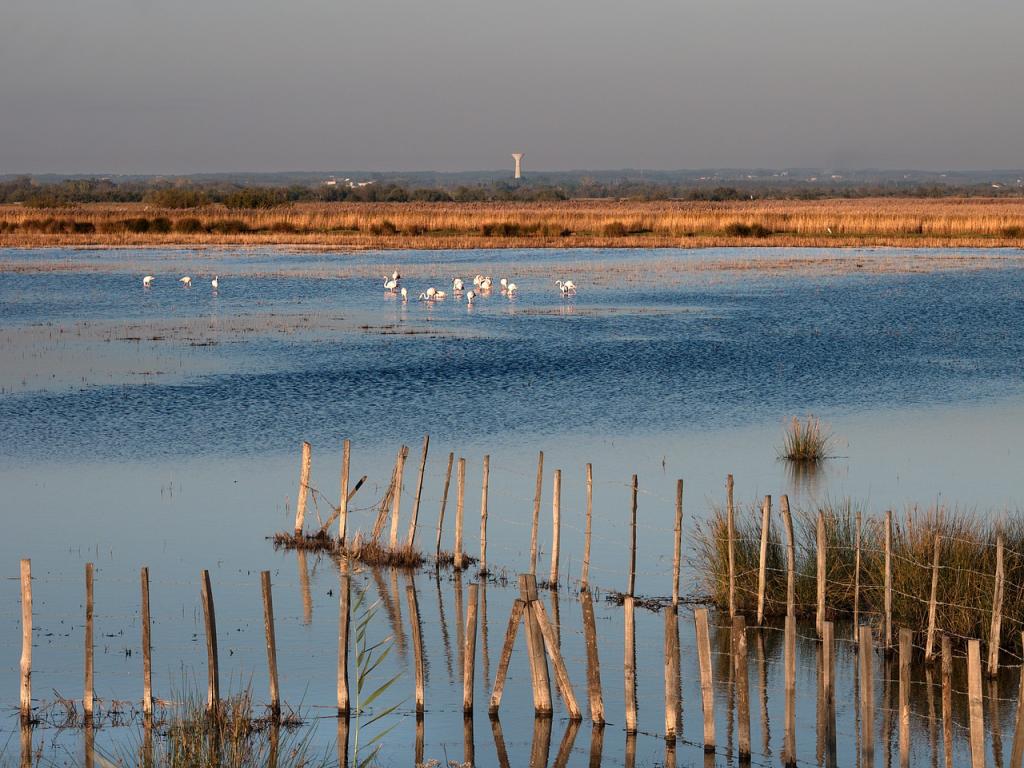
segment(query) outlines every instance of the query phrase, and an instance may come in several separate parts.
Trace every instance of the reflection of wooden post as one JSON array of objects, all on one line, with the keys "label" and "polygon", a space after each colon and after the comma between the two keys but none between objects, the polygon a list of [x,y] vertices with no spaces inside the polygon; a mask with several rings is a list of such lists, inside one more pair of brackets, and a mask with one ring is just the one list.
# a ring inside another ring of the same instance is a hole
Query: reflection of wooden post
[{"label": "reflection of wooden post", "polygon": [[784,644],[785,702],[784,747],[783,761],[787,766],[796,765],[795,722],[795,658],[796,620],[793,614],[786,616]]},{"label": "reflection of wooden post", "polygon": [[443,522],[444,518],[447,500],[450,484],[451,474],[454,458],[454,453],[450,451],[448,459],[445,482],[440,506],[437,529],[435,556],[435,560],[440,557]]},{"label": "reflection of wooden post", "polygon": [[552,586],[557,585],[558,581],[560,546],[560,507],[561,485],[561,469],[556,469],[553,476],[552,534],[551,566],[549,580]]},{"label": "reflection of wooden post", "polygon": [[595,725],[592,729],[588,765],[589,768],[601,768],[603,755],[603,744],[604,724],[599,725]]},{"label": "reflection of wooden post", "polygon": [[498,768],[511,768],[511,764],[508,755],[501,726],[500,721],[497,717],[489,717],[493,737],[498,764]]},{"label": "reflection of wooden post", "polygon": [[296,552],[296,560],[299,578],[301,595],[303,606],[303,623],[307,625],[311,624],[312,618],[312,601],[306,550],[299,548]]},{"label": "reflection of wooden post", "polygon": [[734,678],[736,682],[737,699],[738,743],[739,756],[741,761],[749,760],[751,754],[750,729],[748,654],[745,620],[741,614],[733,617],[731,634],[734,669]]},{"label": "reflection of wooden post", "polygon": [[623,603],[624,613],[624,632],[625,636],[624,651],[624,669],[626,734],[637,732],[637,702],[636,691],[635,646],[634,597],[626,596]]},{"label": "reflection of wooden post", "polygon": [[397,550],[397,542],[400,512],[400,506],[403,483],[405,462],[408,455],[408,448],[404,445],[399,453],[395,476],[395,482],[392,497],[392,504],[389,546],[392,551]]},{"label": "reflection of wooden post", "polygon": [[457,502],[455,528],[455,549],[453,562],[454,566],[457,570],[461,570],[464,566],[463,557],[463,520],[464,504],[465,476],[466,466],[465,459],[460,457],[458,461],[456,482]]},{"label": "reflection of wooden post", "polygon": [[678,478],[676,491],[674,536],[673,572],[672,593],[672,605],[677,607],[679,600],[681,558],[682,519],[683,507],[683,480]]},{"label": "reflection of wooden post", "polygon": [[[1022,667],[1019,678],[1018,695],[1018,701],[1013,741],[1011,755],[1010,768],[1021,768],[1024,757],[1024,667]],[[1024,646],[1024,631],[1021,635],[1022,648]]]},{"label": "reflection of wooden post", "polygon": [[968,694],[969,716],[969,736],[972,768],[985,768],[985,737],[983,723],[982,672],[980,652],[980,640],[968,640]]},{"label": "reflection of wooden post", "polygon": [[934,656],[934,638],[936,626],[937,591],[938,583],[941,540],[939,532],[937,530],[934,535],[933,554],[930,595],[928,613],[928,621],[925,652],[925,662],[931,662]]},{"label": "reflection of wooden post", "polygon": [[84,717],[88,720],[92,718],[94,699],[94,650],[93,637],[94,629],[93,622],[94,608],[93,575],[94,569],[92,563],[85,564],[86,605],[85,630],[84,634],[85,642],[84,656],[85,660],[83,704]]},{"label": "reflection of wooden post", "polygon": [[736,613],[735,594],[735,529],[733,495],[734,485],[733,474],[727,474],[727,544],[729,617],[733,617]]},{"label": "reflection of wooden post", "polygon": [[552,725],[551,717],[539,716],[534,718],[534,724],[529,767],[543,768],[548,765],[550,753],[550,745]]},{"label": "reflection of wooden post", "polygon": [[485,455],[483,459],[483,469],[481,499],[480,547],[480,572],[486,574],[487,572],[487,560],[486,556],[487,540],[488,495],[489,485],[489,455]]},{"label": "reflection of wooden post", "polygon": [[632,479],[631,528],[631,551],[630,568],[628,590],[628,595],[633,596],[635,591],[636,557],[637,496],[638,490],[638,482],[637,475],[633,474]]},{"label": "reflection of wooden post", "polygon": [[824,698],[826,725],[826,766],[836,766],[836,734],[835,711],[835,659],[834,626],[831,621],[825,621],[823,625],[822,646],[822,694]]},{"label": "reflection of wooden post", "polygon": [[823,511],[819,510],[817,522],[817,595],[816,630],[820,638],[823,631],[823,623],[825,619],[826,583],[827,571],[827,562],[826,558],[827,544],[824,515]]},{"label": "reflection of wooden post", "polygon": [[601,686],[600,667],[595,619],[592,598],[589,590],[584,590],[580,596],[582,608],[583,626],[587,657],[588,696],[591,718],[596,727],[604,724],[604,710]]},{"label": "reflection of wooden post", "polygon": [[899,631],[898,659],[899,671],[898,693],[899,699],[899,722],[900,762],[901,768],[908,768],[910,760],[910,690],[911,680],[910,673],[912,634],[911,630],[902,627]]},{"label": "reflection of wooden post", "polygon": [[477,597],[478,586],[475,582],[468,586],[468,598],[464,652],[463,685],[463,708],[465,714],[472,714],[474,699],[475,659],[476,651],[476,632],[478,601]]},{"label": "reflection of wooden post", "polygon": [[665,696],[665,735],[667,740],[675,741],[677,735],[680,704],[679,675],[679,662],[677,608],[673,606],[664,608],[664,653],[665,657],[664,672]]},{"label": "reflection of wooden post", "polygon": [[143,714],[150,717],[153,712],[152,677],[151,636],[149,581],[148,567],[143,567],[140,572],[141,592],[141,637],[143,660]]},{"label": "reflection of wooden post", "polygon": [[859,639],[859,602],[861,559],[861,544],[862,516],[859,509],[856,514],[855,525],[855,557],[854,580],[853,615],[853,641],[856,645]]},{"label": "reflection of wooden post", "polygon": [[583,559],[581,578],[581,588],[586,590],[589,586],[589,573],[591,542],[592,524],[592,464],[586,463],[586,508],[585,535]]},{"label": "reflection of wooden post", "polygon": [[302,453],[299,485],[296,506],[296,515],[294,529],[295,537],[302,535],[308,492],[311,461],[311,445],[304,441],[302,444]]},{"label": "reflection of wooden post", "polygon": [[780,499],[780,507],[787,538],[787,617],[795,616],[795,548],[792,519],[789,507],[788,495],[782,495]]},{"label": "reflection of wooden post", "polygon": [[544,647],[544,642],[533,611],[529,609],[529,603],[538,599],[535,578],[530,574],[520,574],[519,579],[520,595],[525,611],[524,615],[528,656],[530,665],[535,714],[539,716],[549,716],[552,711],[550,684]]},{"label": "reflection of wooden post", "polygon": [[535,576],[538,550],[538,534],[539,516],[541,501],[544,456],[543,451],[539,451],[533,512],[531,534],[530,573]]},{"label": "reflection of wooden post", "polygon": [[941,639],[941,647],[942,661],[941,666],[943,731],[945,762],[946,768],[953,768],[953,732],[952,709],[952,662],[951,639],[944,634]]},{"label": "reflection of wooden post", "polygon": [[425,727],[423,714],[421,713],[416,715],[415,735],[414,758],[414,765],[418,766],[423,764],[424,760],[425,743]]},{"label": "reflection of wooden post", "polygon": [[348,673],[347,669],[350,622],[350,599],[351,587],[347,564],[344,564],[340,579],[338,650],[337,679],[337,713],[340,718],[347,719],[349,712],[349,696]]},{"label": "reflection of wooden post", "polygon": [[348,768],[349,764],[348,758],[349,734],[349,717],[346,715],[337,717],[337,733],[336,742],[339,768]]},{"label": "reflection of wooden post", "polygon": [[276,644],[270,571],[261,571],[261,584],[265,629],[265,634],[269,684],[270,704],[272,716],[275,720],[280,716],[280,703],[278,679]]},{"label": "reflection of wooden post", "polygon": [[892,510],[887,510],[885,516],[884,549],[884,636],[882,640],[882,648],[887,654],[891,648],[892,633]]},{"label": "reflection of wooden post", "polygon": [[760,540],[757,607],[757,623],[760,627],[764,622],[767,566],[767,558],[769,538],[771,505],[771,496],[765,496],[762,507],[762,512]]},{"label": "reflection of wooden post", "polygon": [[415,544],[415,540],[420,503],[424,479],[425,469],[429,445],[429,435],[425,435],[417,479],[416,489],[407,538],[407,548],[412,550]]},{"label": "reflection of wooden post", "polygon": [[990,677],[994,677],[998,673],[999,647],[1001,635],[1001,615],[1003,599],[1004,585],[1003,539],[1001,530],[997,533],[996,554],[996,564],[992,613],[988,650],[988,668],[987,672]]},{"label": "reflection of wooden post", "polygon": [[464,745],[463,764],[471,766],[475,766],[475,747],[473,721],[472,713],[465,713],[463,721],[463,729]]},{"label": "reflection of wooden post", "polygon": [[579,729],[579,720],[570,720],[567,724],[554,762],[551,768],[567,768],[570,760],[575,739]]},{"label": "reflection of wooden post", "polygon": [[703,711],[704,752],[714,752],[715,745],[714,700],[710,640],[707,608],[699,608],[694,611],[696,639],[699,661],[700,681]]},{"label": "reflection of wooden post", "polygon": [[859,638],[858,649],[860,669],[862,764],[869,768],[874,765],[874,694],[873,671],[873,640],[871,626],[861,626],[859,630]]},{"label": "reflection of wooden post", "polygon": [[344,547],[346,543],[348,508],[350,464],[350,440],[346,439],[343,443],[343,456],[340,486],[341,484],[339,506],[339,524],[338,539],[340,544]]},{"label": "reflection of wooden post", "polygon": [[203,570],[201,577],[201,595],[203,608],[208,659],[208,694],[207,707],[208,711],[212,711],[219,706],[219,667],[217,645],[215,613],[210,578],[208,570]]},{"label": "reflection of wooden post", "polygon": [[425,682],[423,653],[418,605],[414,586],[410,584],[405,587],[409,612],[415,669],[415,701],[417,714],[422,716],[425,706]]}]

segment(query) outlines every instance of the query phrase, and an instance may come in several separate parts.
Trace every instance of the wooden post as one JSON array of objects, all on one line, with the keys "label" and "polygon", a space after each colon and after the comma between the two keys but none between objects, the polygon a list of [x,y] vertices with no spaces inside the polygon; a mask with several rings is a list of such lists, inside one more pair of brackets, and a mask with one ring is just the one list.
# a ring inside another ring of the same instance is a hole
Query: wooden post
[{"label": "wooden post", "polygon": [[943,732],[945,763],[946,768],[953,768],[953,731],[952,698],[952,654],[950,637],[943,635],[941,639],[941,657],[942,701]]},{"label": "wooden post", "polygon": [[624,681],[626,730],[627,734],[637,732],[636,662],[635,639],[635,622],[634,599],[631,595],[625,597],[623,602],[624,614]]},{"label": "wooden post", "polygon": [[308,493],[311,461],[311,445],[304,441],[302,445],[300,480],[296,504],[296,514],[294,532],[297,537],[302,534]]},{"label": "wooden post", "polygon": [[85,643],[84,654],[84,678],[83,709],[85,720],[92,719],[94,700],[94,644],[93,640],[94,632],[93,620],[94,614],[94,596],[93,585],[94,567],[91,562],[85,564],[86,610],[84,639]]},{"label": "wooden post", "polygon": [[454,458],[454,453],[450,451],[448,459],[445,482],[440,506],[437,529],[435,556],[435,560],[439,559],[441,550],[441,543],[443,523],[450,484],[451,475]]},{"label": "wooden post", "polygon": [[272,716],[276,721],[280,715],[280,702],[275,630],[270,571],[261,571],[261,587],[262,593],[269,685],[270,705]]},{"label": "wooden post", "polygon": [[141,638],[143,661],[143,712],[146,717],[151,716],[153,712],[152,677],[151,634],[149,579],[148,567],[143,567],[140,572],[141,592]]},{"label": "wooden post", "polygon": [[394,488],[391,501],[392,501],[391,521],[389,546],[392,551],[397,550],[397,542],[400,513],[400,506],[403,483],[405,462],[408,455],[408,447],[402,446],[396,467]]},{"label": "wooden post", "polygon": [[480,572],[484,574],[488,573],[486,556],[487,540],[488,494],[489,486],[489,455],[485,455],[483,459],[483,469],[481,499],[480,545]]},{"label": "wooden post", "polygon": [[529,604],[538,599],[535,578],[532,574],[519,574],[520,597],[524,604],[524,614],[528,656],[530,665],[535,715],[545,717],[550,716],[552,709],[549,677],[543,639],[536,621],[536,617]]},{"label": "wooden post", "polygon": [[501,655],[489,704],[489,711],[490,715],[496,715],[500,706],[504,686],[518,628],[523,618],[525,603],[520,599],[515,599],[509,620]]},{"label": "wooden post", "polygon": [[416,489],[407,538],[407,549],[412,550],[415,544],[415,539],[418,522],[418,516],[425,472],[425,467],[428,453],[429,443],[429,435],[425,435],[424,438],[420,464],[419,466]]},{"label": "wooden post", "polygon": [[549,580],[552,586],[556,586],[558,582],[560,546],[560,507],[561,485],[561,469],[555,469],[553,478],[552,533],[551,567]]},{"label": "wooden post", "polygon": [[861,559],[861,544],[862,516],[860,510],[856,511],[855,530],[855,558],[854,581],[853,620],[853,641],[855,645],[859,640],[859,602]]},{"label": "wooden post", "polygon": [[714,694],[712,674],[710,639],[708,620],[708,613],[706,608],[697,608],[694,612],[696,640],[699,662],[700,682],[703,711],[704,752],[715,752]]},{"label": "wooden post", "polygon": [[340,486],[339,515],[339,524],[338,539],[340,544],[344,547],[346,543],[348,508],[349,485],[350,469],[350,439],[345,439],[343,443],[343,455]]},{"label": "wooden post", "polygon": [[899,665],[899,722],[900,762],[901,768],[908,768],[910,763],[910,693],[911,679],[910,670],[912,646],[912,630],[902,627],[899,631],[898,661]]},{"label": "wooden post", "polygon": [[861,725],[862,764],[866,766],[874,766],[874,694],[873,671],[873,642],[871,626],[861,626],[859,630],[858,652],[860,669]]},{"label": "wooden post", "polygon": [[601,685],[600,668],[595,618],[591,594],[588,590],[584,590],[580,595],[582,610],[583,627],[587,658],[588,695],[591,719],[595,726],[602,726],[604,722],[604,709]]},{"label": "wooden post", "polygon": [[465,714],[472,714],[473,710],[474,696],[475,663],[476,650],[478,595],[478,586],[475,582],[468,586],[468,603],[467,608],[464,652],[463,683],[463,709]]},{"label": "wooden post", "polygon": [[533,614],[551,662],[555,676],[556,686],[562,697],[571,722],[581,720],[581,713],[571,685],[567,669],[560,651],[558,640],[547,617],[542,601],[538,599],[531,602],[529,609]]},{"label": "wooden post", "polygon": [[410,583],[406,587],[406,595],[410,618],[415,670],[415,702],[417,715],[423,715],[425,706],[425,683],[424,664],[419,612],[417,599],[414,586]]},{"label": "wooden post", "polygon": [[[1024,667],[1022,667],[1019,678],[1018,693],[1018,701],[1016,715],[1014,734],[1011,753],[1010,768],[1021,768],[1024,757]],[[1024,643],[1024,632],[1021,632],[1021,642]]]},{"label": "wooden post", "polygon": [[892,640],[892,510],[887,510],[885,516],[884,549],[884,636],[882,640],[882,648],[886,653],[890,652]]},{"label": "wooden post", "polygon": [[630,569],[628,589],[628,595],[633,596],[635,592],[636,554],[637,508],[638,479],[636,473],[632,477],[631,530],[631,548]]},{"label": "wooden post", "polygon": [[751,753],[750,728],[749,684],[748,661],[748,649],[745,620],[741,614],[733,617],[731,634],[733,663],[737,697],[737,712],[738,748],[740,760],[745,761],[749,760]]},{"label": "wooden post", "polygon": [[680,573],[682,548],[681,544],[682,534],[683,492],[683,479],[678,479],[676,489],[673,562],[672,604],[677,607],[679,600]]},{"label": "wooden post", "polygon": [[676,741],[680,708],[678,625],[677,606],[665,607],[664,614],[664,654],[665,658],[664,671],[665,695],[665,736],[667,740]]},{"label": "wooden post", "polygon": [[530,573],[535,576],[538,550],[538,535],[539,515],[541,502],[544,454],[541,450],[538,456],[538,462],[531,532]]},{"label": "wooden post", "polygon": [[991,622],[988,649],[988,677],[995,677],[998,671],[999,655],[999,648],[1001,636],[1001,617],[1004,587],[1003,536],[1001,531],[997,532],[996,554],[996,564]]},{"label": "wooden post", "polygon": [[[784,649],[785,698],[784,747],[783,761],[786,766],[796,765],[795,721],[795,657],[796,623],[795,615],[791,613],[786,617],[785,624]],[[784,508],[788,510],[788,504]]]},{"label": "wooden post", "polygon": [[453,563],[455,569],[460,570],[464,568],[463,555],[463,519],[466,463],[464,458],[460,457],[458,461],[456,482],[457,502],[455,528],[455,549]]},{"label": "wooden post", "polygon": [[825,621],[823,625],[822,644],[822,694],[824,701],[825,727],[826,766],[836,766],[836,729],[835,706],[835,659],[834,626],[831,621]]},{"label": "wooden post", "polygon": [[982,670],[980,652],[980,640],[973,639],[968,641],[968,677],[969,735],[972,768],[985,768],[985,737],[983,720]]},{"label": "wooden post", "polygon": [[767,565],[767,558],[769,538],[771,503],[771,495],[766,495],[763,502],[760,538],[757,608],[757,623],[760,627],[764,622],[766,587]]},{"label": "wooden post", "polygon": [[931,586],[928,613],[928,621],[925,652],[925,661],[930,662],[934,657],[934,638],[936,626],[937,595],[941,541],[940,533],[936,531],[934,535]]},{"label": "wooden post", "polygon": [[819,509],[817,520],[817,600],[816,626],[817,634],[822,637],[825,616],[825,610],[827,567],[827,544],[824,513]]},{"label": "wooden post", "polygon": [[733,474],[727,474],[727,540],[729,607],[729,616],[732,617],[736,615],[735,593],[735,528],[733,494],[734,488]]},{"label": "wooden post", "polygon": [[348,671],[347,667],[349,642],[351,578],[346,563],[340,576],[339,602],[338,660],[337,669],[337,717],[347,719],[350,709]]},{"label": "wooden post", "polygon": [[789,506],[788,495],[782,495],[780,499],[780,508],[787,538],[787,617],[795,616],[795,546],[792,519]]},{"label": "wooden post", "polygon": [[592,464],[586,463],[586,508],[585,535],[583,561],[581,575],[581,588],[585,590],[589,588],[589,573],[591,542],[592,524]]},{"label": "wooden post", "polygon": [[208,686],[207,709],[211,712],[219,707],[219,668],[215,613],[210,578],[208,570],[203,570],[201,576],[201,596],[204,616],[208,663]]}]

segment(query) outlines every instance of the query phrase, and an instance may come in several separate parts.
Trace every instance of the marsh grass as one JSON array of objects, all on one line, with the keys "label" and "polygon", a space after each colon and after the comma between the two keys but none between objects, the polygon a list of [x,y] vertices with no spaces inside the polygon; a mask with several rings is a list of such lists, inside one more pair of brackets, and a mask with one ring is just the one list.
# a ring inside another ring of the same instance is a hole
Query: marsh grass
[{"label": "marsh grass", "polygon": [[783,445],[778,456],[789,461],[807,464],[816,464],[827,458],[827,452],[833,438],[827,428],[823,426],[818,418],[810,415],[801,421],[798,417],[794,416],[786,430],[783,441]]},{"label": "marsh grass", "polygon": [[372,538],[367,539],[359,531],[343,546],[336,537],[328,533],[300,534],[285,531],[275,533],[272,538],[274,549],[315,551],[334,555],[340,557],[348,557],[370,566],[391,566],[405,568],[418,568],[426,562],[426,558],[420,550],[402,545],[393,550]]},{"label": "marsh grass", "polygon": [[[1002,627],[1002,647],[1020,649],[1020,632],[1024,627],[1024,517],[1015,516],[999,520],[964,511],[910,507],[901,515],[893,515],[893,624],[923,634],[926,629],[931,582],[934,535],[938,533],[941,540],[936,629],[958,638],[988,638],[995,578],[995,546],[998,533],[1003,534],[1005,581]],[[860,507],[848,500],[822,504],[827,545],[826,610],[830,617],[850,618],[853,612],[856,545],[856,517]],[[698,526],[696,564],[700,585],[708,600],[721,607],[728,606],[727,526],[725,509],[715,507],[709,520]],[[878,625],[884,610],[884,517],[862,515],[860,589],[860,620]],[[738,610],[749,615],[756,614],[760,536],[760,509],[737,510],[735,553]],[[794,513],[796,610],[799,617],[813,618],[816,608],[816,510]],[[772,618],[786,615],[786,561],[782,528],[775,514],[769,532],[766,589],[766,615]]]}]

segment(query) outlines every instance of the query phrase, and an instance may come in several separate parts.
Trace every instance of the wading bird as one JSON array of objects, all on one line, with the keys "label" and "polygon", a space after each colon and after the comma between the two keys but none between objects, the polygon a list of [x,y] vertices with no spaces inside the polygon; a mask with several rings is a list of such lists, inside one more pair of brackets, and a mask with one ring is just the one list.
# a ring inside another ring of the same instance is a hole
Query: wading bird
[{"label": "wading bird", "polygon": [[219,288],[219,276],[214,275],[216,276],[211,280],[211,284],[212,288],[215,293]]},{"label": "wading bird", "polygon": [[402,287],[400,291],[403,303],[407,301],[408,293],[406,288]]},{"label": "wading bird", "polygon": [[396,281],[396,282],[401,279],[401,276],[397,269],[395,270],[394,270],[391,276],[392,280]]},{"label": "wading bird", "polygon": [[464,281],[460,278],[453,278],[452,284],[453,290],[457,293],[461,293],[464,288]]},{"label": "wading bird", "polygon": [[576,286],[572,280],[563,281],[558,279],[555,283],[564,297],[576,293]]},{"label": "wading bird", "polygon": [[508,284],[506,291],[507,296],[510,298],[517,294],[517,287],[514,282]]},{"label": "wading bird", "polygon": [[473,281],[474,286],[479,287],[484,278],[483,277],[482,275],[478,274],[474,276]]},{"label": "wading bird", "polygon": [[154,276],[150,275],[146,275],[143,279],[143,287],[149,288],[152,284],[154,280]]},{"label": "wading bird", "polygon": [[507,278],[502,278],[500,279],[499,284],[501,288],[503,291],[507,290],[508,286],[508,282]]},{"label": "wading bird", "polygon": [[472,305],[473,302],[476,297],[476,293],[471,289],[466,295],[467,303],[468,305]]},{"label": "wading bird", "polygon": [[186,288],[191,286],[192,278],[186,275],[179,279],[179,282],[183,284]]},{"label": "wading bird", "polygon": [[479,285],[481,291],[491,291],[492,281],[491,277],[484,277],[481,281]]},{"label": "wading bird", "polygon": [[397,290],[398,283],[397,279],[393,278],[389,278],[385,277],[384,282],[384,287],[386,291],[393,293]]}]

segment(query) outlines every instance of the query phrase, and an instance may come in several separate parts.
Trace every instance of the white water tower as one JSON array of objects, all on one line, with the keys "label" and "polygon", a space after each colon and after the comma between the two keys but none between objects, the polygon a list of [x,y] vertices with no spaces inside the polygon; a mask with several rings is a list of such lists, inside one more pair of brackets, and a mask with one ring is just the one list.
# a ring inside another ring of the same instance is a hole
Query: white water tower
[{"label": "white water tower", "polygon": [[515,162],[514,175],[514,179],[521,179],[522,176],[521,171],[521,163],[525,153],[513,153],[512,156]]}]

